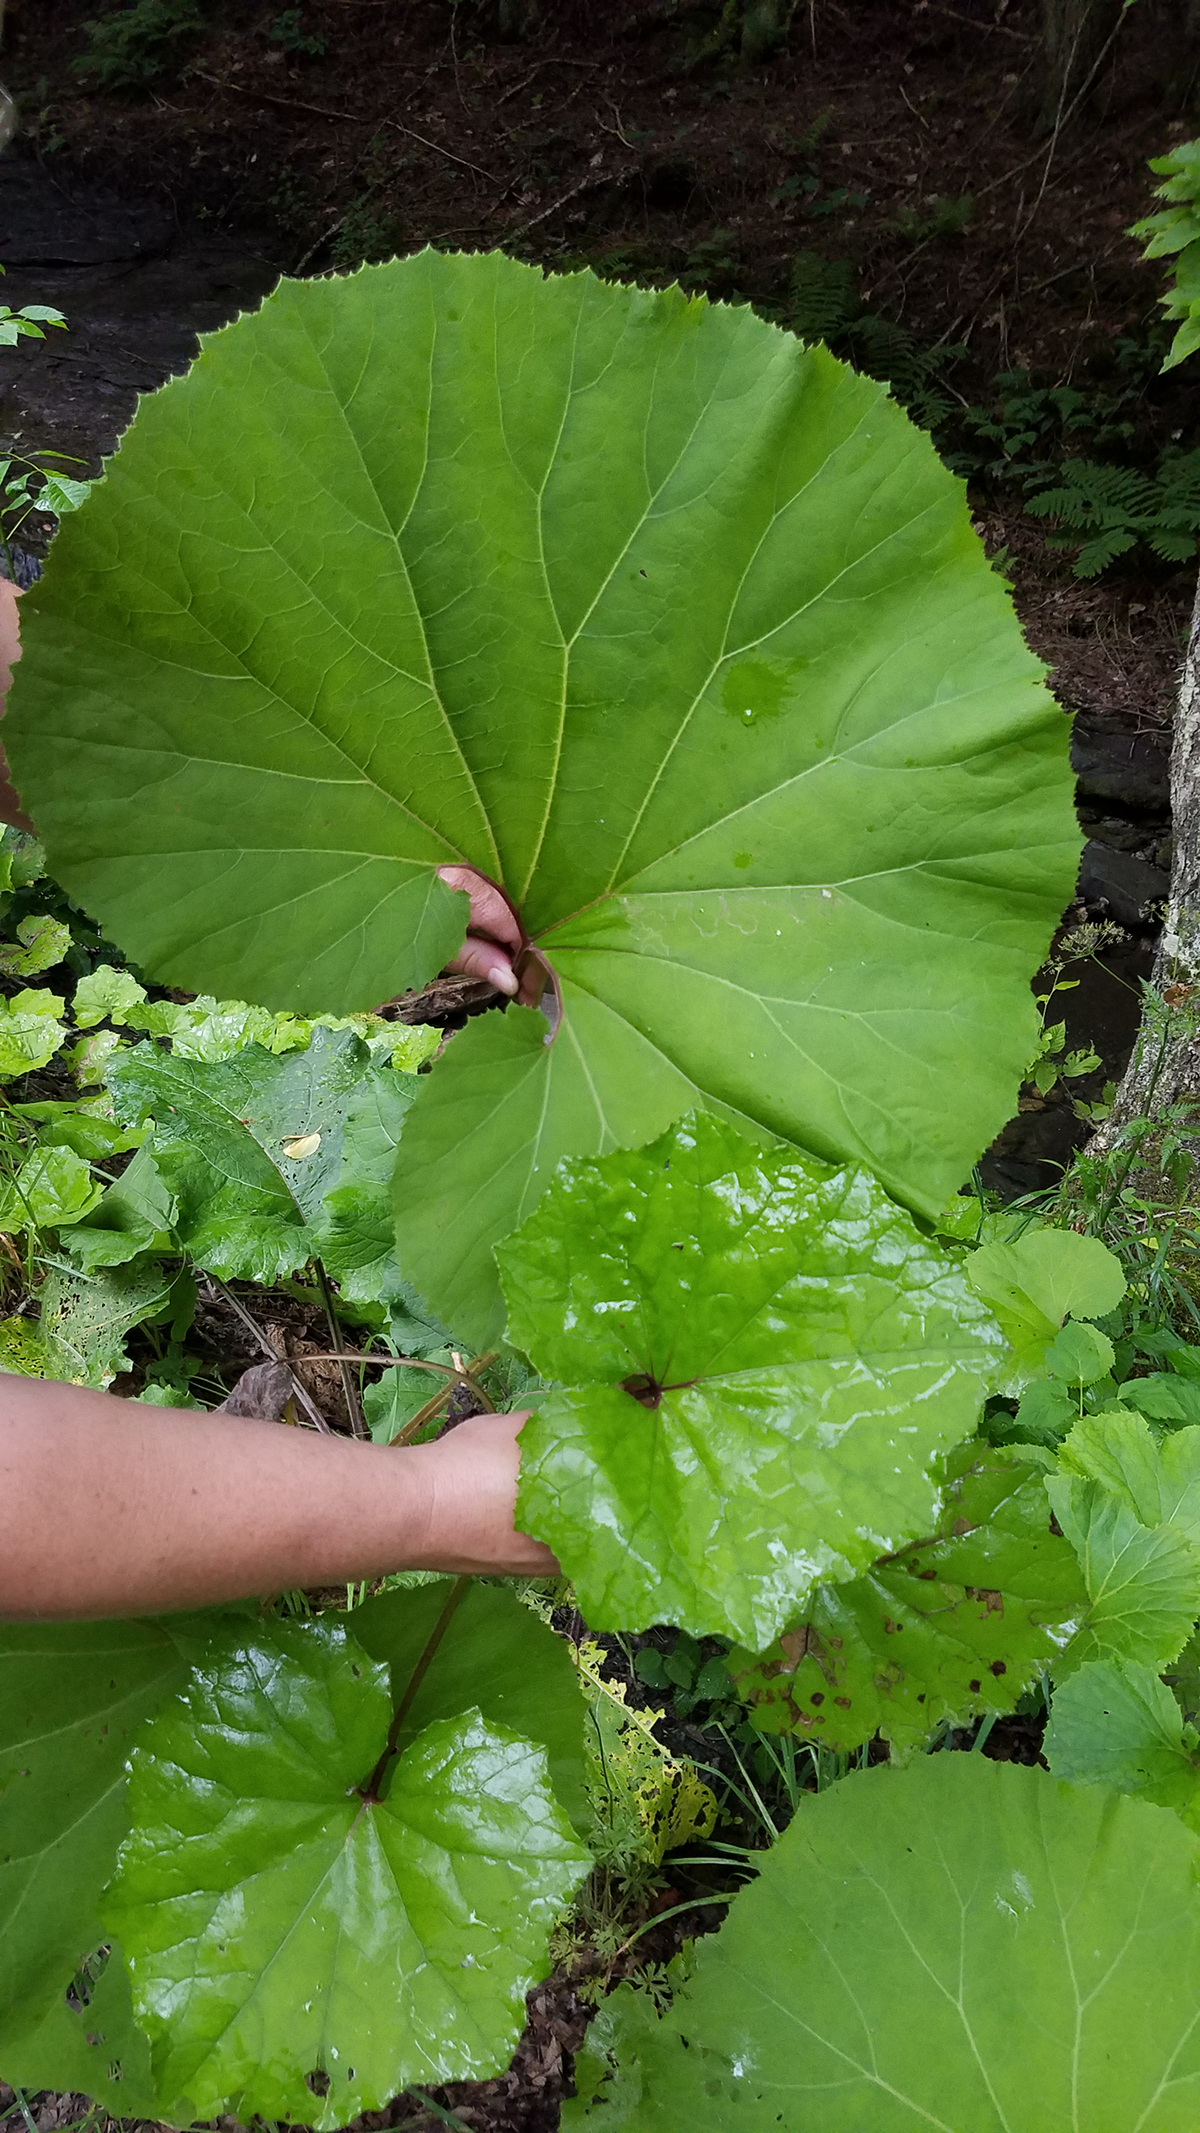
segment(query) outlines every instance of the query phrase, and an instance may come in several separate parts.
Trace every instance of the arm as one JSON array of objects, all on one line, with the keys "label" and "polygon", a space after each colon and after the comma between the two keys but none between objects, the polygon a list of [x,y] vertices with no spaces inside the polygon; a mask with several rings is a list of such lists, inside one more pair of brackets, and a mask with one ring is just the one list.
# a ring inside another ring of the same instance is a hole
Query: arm
[{"label": "arm", "polygon": [[0,1380],[1,1619],[105,1617],[190,1608],[294,1587],[333,1584],[403,1569],[552,1576],[558,1568],[549,1550],[513,1530],[521,1414],[474,1417],[429,1446],[393,1449],[225,1415],[151,1408],[79,1387],[9,1376]]}]

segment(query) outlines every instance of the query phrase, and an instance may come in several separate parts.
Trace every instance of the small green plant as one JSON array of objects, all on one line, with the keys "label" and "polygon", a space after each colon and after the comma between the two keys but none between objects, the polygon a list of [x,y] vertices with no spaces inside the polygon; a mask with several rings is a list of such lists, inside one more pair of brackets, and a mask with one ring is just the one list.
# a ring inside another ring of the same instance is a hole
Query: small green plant
[{"label": "small green plant", "polygon": [[26,455],[15,452],[0,459],[0,540],[10,577],[16,577],[12,544],[33,514],[47,514],[57,519],[78,508],[90,491],[91,482],[67,475],[65,467],[84,463],[70,456],[47,450]]},{"label": "small green plant", "polygon": [[[15,311],[7,306],[0,306],[0,347],[14,345],[22,337],[44,339],[46,325],[65,330],[67,322],[63,314],[54,308],[40,305],[29,305]],[[0,266],[0,275],[7,270]]]},{"label": "small green plant", "polygon": [[324,54],[328,48],[328,39],[305,29],[303,7],[295,7],[284,11],[270,23],[266,33],[269,41],[276,44],[289,54],[315,57]]},{"label": "small green plant", "polygon": [[144,88],[175,71],[207,29],[203,0],[121,0],[82,25],[90,48],[72,63],[74,71],[102,92]]},{"label": "small green plant", "polygon": [[1164,179],[1155,194],[1170,205],[1132,225],[1131,234],[1144,240],[1146,259],[1174,257],[1172,285],[1159,300],[1169,320],[1180,322],[1162,368],[1174,368],[1200,347],[1200,140],[1191,140],[1151,162],[1150,169]]},{"label": "small green plant", "polygon": [[1062,463],[1056,482],[1027,497],[1025,508],[1033,516],[1054,518],[1058,528],[1047,537],[1052,546],[1077,549],[1073,575],[1082,579],[1096,576],[1118,558],[1141,546],[1164,562],[1183,563],[1194,559],[1200,534],[1200,449],[1187,451],[1172,449],[1162,455],[1155,473],[1147,475],[1133,468],[1069,459]]},{"label": "small green plant", "polygon": [[895,226],[909,241],[915,244],[957,237],[964,234],[974,217],[975,203],[973,196],[946,197],[934,194],[928,196],[917,206],[902,206],[895,215]]}]

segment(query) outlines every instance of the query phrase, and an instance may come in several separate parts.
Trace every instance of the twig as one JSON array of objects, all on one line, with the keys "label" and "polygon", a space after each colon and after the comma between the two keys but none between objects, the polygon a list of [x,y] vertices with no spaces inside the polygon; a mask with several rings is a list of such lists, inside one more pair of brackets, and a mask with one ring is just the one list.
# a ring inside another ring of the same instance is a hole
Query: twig
[{"label": "twig", "polygon": [[531,83],[538,73],[548,67],[555,66],[574,67],[592,71],[596,71],[599,63],[557,58],[539,61],[524,77],[508,88],[497,100],[494,108],[498,108],[518,94]]},{"label": "twig", "polygon": [[[425,1424],[434,1419],[454,1391],[454,1383],[448,1379],[441,1389],[406,1423],[391,1441],[391,1446],[404,1448]],[[473,1373],[480,1371],[496,1360],[495,1352],[487,1352],[475,1358],[460,1375],[473,1383]]]},{"label": "twig", "polygon": [[[348,1357],[340,1353],[337,1358],[344,1397],[352,1433],[359,1438],[370,1437]],[[329,1281],[320,1258],[313,1260],[313,1267],[317,1278],[330,1337],[337,1346],[340,1331],[333,1304]]]},{"label": "twig", "polygon": [[292,1360],[286,1353],[281,1354],[233,1292],[215,1276],[206,1273],[205,1279],[210,1288],[223,1298],[253,1337],[261,1352],[272,1360],[282,1362],[288,1369],[292,1378],[295,1398],[315,1427],[323,1433],[334,1434],[328,1422],[299,1379]]},{"label": "twig", "polygon": [[898,83],[900,93],[904,101],[914,116],[922,126],[929,130],[929,123],[911,101],[904,87],[903,82]]},{"label": "twig", "polygon": [[365,1801],[378,1801],[379,1787],[386,1773],[388,1765],[395,1754],[402,1726],[453,1616],[464,1596],[471,1579],[464,1575],[456,1579],[450,1595],[437,1620],[423,1650],[414,1667],[391,1722],[383,1751],[369,1778],[359,1791]]},{"label": "twig", "polygon": [[[982,198],[1022,174],[1044,155],[1048,154],[1047,175],[1060,133],[1068,125],[1091,88],[1094,80],[1110,51],[1123,25],[1127,10],[1123,9],[1110,35],[1076,96],[1066,111],[1056,117],[1054,130],[1048,151],[1040,147],[1021,163],[997,179],[979,189],[976,198]],[[1035,210],[1042,196],[1040,191]],[[1043,179],[1042,192],[1046,189]]]},{"label": "twig", "polygon": [[491,1355],[481,1358],[474,1364],[460,1368],[416,1358],[382,1355],[366,1351],[333,1351],[311,1356],[310,1361],[334,1360],[344,1364],[377,1365],[381,1367],[413,1368],[439,1374],[451,1381],[443,1390],[452,1391],[455,1383],[467,1385],[474,1394],[486,1404],[487,1396],[472,1374],[473,1369],[485,1367],[495,1358]]},{"label": "twig", "polygon": [[257,101],[288,110],[297,110],[328,119],[360,125],[372,123],[363,114],[334,110],[294,99],[286,99],[265,91],[218,79],[199,68],[192,68],[191,73],[222,91],[236,93]]},{"label": "twig", "polygon": [[407,135],[432,151],[441,155],[460,167],[465,168],[483,177],[492,185],[504,186],[503,180],[475,163],[460,157],[397,119],[389,117],[382,122]]},{"label": "twig", "polygon": [[590,172],[543,210],[505,233],[506,240],[511,240],[524,234],[554,214],[573,199],[586,190],[607,182],[612,173],[606,171]]}]

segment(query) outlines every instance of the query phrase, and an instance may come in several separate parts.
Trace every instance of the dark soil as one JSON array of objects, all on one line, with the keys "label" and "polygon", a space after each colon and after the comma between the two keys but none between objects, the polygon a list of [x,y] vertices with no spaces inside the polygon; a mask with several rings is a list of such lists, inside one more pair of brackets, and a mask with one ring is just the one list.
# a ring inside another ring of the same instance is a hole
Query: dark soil
[{"label": "dark soil", "polygon": [[[1057,136],[1030,130],[1040,79],[1036,0],[827,0],[798,6],[785,47],[751,66],[722,35],[720,0],[561,0],[540,10],[536,0],[307,0],[284,16],[277,0],[211,0],[208,33],[181,41],[145,85],[103,93],[73,66],[90,51],[84,24],[112,12],[106,0],[9,0],[5,76],[23,114],[18,142],[0,161],[0,240],[5,302],[59,305],[72,329],[2,353],[0,430],[10,440],[77,453],[93,467],[112,448],[140,393],[186,365],[201,334],[257,302],[281,273],[324,272],[423,246],[504,247],[529,260],[705,289],[787,321],[796,255],[849,261],[871,312],[906,328],[919,351],[961,344],[947,388],[959,405],[989,403],[996,373],[1020,367],[1094,395],[1130,385],[1133,459],[1148,465],[1168,441],[1200,442],[1189,371],[1158,377],[1154,319],[1161,276],[1124,232],[1148,208],[1146,160],[1194,131],[1198,48],[1187,45],[1174,0],[1139,0],[1089,95]],[[1022,622],[1074,724],[1081,818],[1090,841],[1073,918],[1114,918],[1126,935],[1064,1000],[1070,1044],[1094,1043],[1104,1062],[1085,1094],[1124,1067],[1170,865],[1168,769],[1171,708],[1196,574],[1138,560],[1085,585],[1014,498],[976,473],[970,500],[990,552],[1004,550]],[[536,1989],[514,2067],[498,2080],[436,2092],[440,2118],[410,2095],[362,2126],[444,2126],[446,2110],[478,2133],[551,2133],[589,2010],[587,1961]],[[1025,1100],[988,1162],[987,1178],[1010,1194],[1050,1182],[1084,1132],[1064,1096]],[[225,1306],[209,1300],[199,1330],[226,1370],[257,1359]],[[324,1342],[320,1319],[280,1293],[271,1333],[299,1358]],[[1032,1762],[1040,1751],[1039,1721],[1015,1719],[994,1727],[984,1752]],[[712,1907],[665,1923],[638,1943],[637,1962],[667,1957],[685,1934],[714,1922]],[[28,2098],[39,2133],[83,2117],[79,2098]],[[714,1743],[690,1722],[672,1729],[675,1746],[713,1761]]]}]

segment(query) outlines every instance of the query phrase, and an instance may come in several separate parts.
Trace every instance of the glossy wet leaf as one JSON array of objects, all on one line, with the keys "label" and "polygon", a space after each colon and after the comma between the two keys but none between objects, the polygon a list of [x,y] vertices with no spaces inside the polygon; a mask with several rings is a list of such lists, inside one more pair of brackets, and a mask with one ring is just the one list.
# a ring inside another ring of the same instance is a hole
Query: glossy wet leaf
[{"label": "glossy wet leaf", "polygon": [[1055,1517],[1078,1557],[1089,1599],[1088,1616],[1070,1655],[1074,1663],[1101,1656],[1161,1668],[1181,1652],[1200,1613],[1200,1551],[1185,1535],[1168,1524],[1144,1525],[1129,1506],[1100,1483],[1064,1472],[1047,1476],[1045,1485]]},{"label": "glossy wet leaf", "polygon": [[[301,1265],[321,1248],[316,1233],[324,1223],[324,1195],[341,1181],[343,1133],[350,1107],[373,1079],[398,1079],[391,1067],[379,1064],[354,1032],[315,1029],[309,1046],[278,1056],[253,1043],[226,1060],[210,1062],[180,1058],[145,1045],[131,1052],[110,1077],[118,1116],[132,1122],[153,1119],[153,1163],[175,1203],[175,1226],[181,1243],[193,1260],[220,1276],[269,1282]],[[307,1144],[303,1156],[285,1152],[299,1142]]]},{"label": "glossy wet leaf", "polygon": [[383,2105],[404,2086],[491,2074],[506,2066],[524,2021],[524,1993],[548,1969],[547,1932],[589,1863],[548,1785],[545,1752],[470,1711],[429,1723],[394,1765],[382,1802],[360,1796],[383,1749],[392,1709],[387,1670],[328,1619],[303,1627],[264,1623],[215,1663],[196,1668],[186,1689],[147,1727],[133,1755],[130,1780],[133,1826],[109,1900],[109,1916],[128,1954],[138,2019],[152,2039],[156,2083],[192,2118],[232,2111],[244,2122],[257,2113],[328,2128]]},{"label": "glossy wet leaf", "polygon": [[951,1454],[947,1490],[932,1539],[916,1541],[851,1582],[818,1588],[805,1612],[761,1658],[735,1651],[728,1660],[738,1695],[751,1703],[755,1725],[766,1731],[788,1731],[838,1750],[854,1749],[880,1732],[901,1751],[921,1743],[945,1720],[961,1725],[986,1712],[1010,1712],[1029,1685],[1053,1670],[1087,1614],[1088,1598],[1069,1542],[1053,1533],[1041,1474],[974,1443]]},{"label": "glossy wet leaf", "polygon": [[102,1937],[98,1905],[128,1823],[124,1764],[139,1726],[186,1677],[187,1664],[165,1624],[137,1622],[0,1624],[0,2010],[0,2076],[12,2080],[2,2060],[5,2035],[35,2014],[40,2020]]},{"label": "glossy wet leaf", "polygon": [[564,2133],[689,2133],[777,2128],[790,2133],[1132,2133],[1189,2133],[1200,2109],[1200,2040],[1194,2015],[1200,1990],[1200,1840],[1169,1813],[1096,1787],[1068,1785],[1039,1771],[967,1754],[918,1758],[905,1769],[858,1772],[804,1803],[719,1932],[700,1941],[666,2020],[628,1985],[609,2004],[609,2045],[621,2069],[609,2105],[598,2051],[585,2070],[592,2095],[563,2111]]},{"label": "glossy wet leaf", "polygon": [[[190,374],[146,398],[102,481],[64,527],[23,615],[24,652],[5,731],[16,780],[46,835],[54,873],[143,968],[172,983],[305,1009],[372,1006],[430,977],[462,940],[466,902],[436,879],[438,863],[466,861],[502,883],[561,981],[563,1018],[548,1050],[539,1029],[500,1066],[488,1016],[471,1023],[422,1093],[402,1162],[411,1188],[461,1098],[482,1136],[474,1170],[455,1169],[445,1207],[463,1253],[483,1255],[537,1194],[545,1148],[579,1155],[650,1137],[700,1099],[817,1151],[872,1168],[905,1200],[935,1216],[1008,1114],[1037,1033],[1028,982],[1072,889],[1078,853],[1063,721],[971,527],[961,486],[883,388],[739,307],[534,270],[501,257],[428,252],[345,277],[281,285],[260,310],[208,339]],[[497,1323],[494,1287],[465,1331],[479,1340]],[[512,1141],[531,1091],[542,1130]],[[429,1303],[460,1322],[430,1274]]]},{"label": "glossy wet leaf", "polygon": [[759,1151],[732,1128],[701,1112],[646,1149],[566,1166],[532,1219],[499,1250],[513,1342],[565,1390],[551,1392],[522,1429],[518,1523],[554,1547],[592,1627],[643,1628],[666,1619],[700,1635],[716,1631],[759,1650],[782,1629],[818,1579],[844,1580],[933,1524],[938,1496],[930,1462],[971,1431],[1002,1345],[994,1324],[951,1261],[863,1173],[837,1172],[786,1149]]},{"label": "glossy wet leaf", "polygon": [[1042,1751],[1053,1774],[1082,1783],[1101,1784],[1175,1810],[1193,1828],[1200,1827],[1200,1774],[1195,1727],[1185,1726],[1182,1710],[1170,1690],[1150,1667],[1092,1660],[1057,1687]]},{"label": "glossy wet leaf", "polygon": [[[509,1589],[471,1581],[455,1609],[412,1704],[401,1739],[406,1744],[432,1721],[455,1716],[475,1704],[488,1725],[505,1728],[545,1749],[551,1787],[577,1829],[586,1829],[587,1809],[582,1789],[584,1706],[568,1645]],[[349,1625],[357,1642],[374,1657],[388,1663],[392,1698],[398,1702],[453,1589],[447,1580],[412,1590],[383,1594],[355,1609]]]}]

